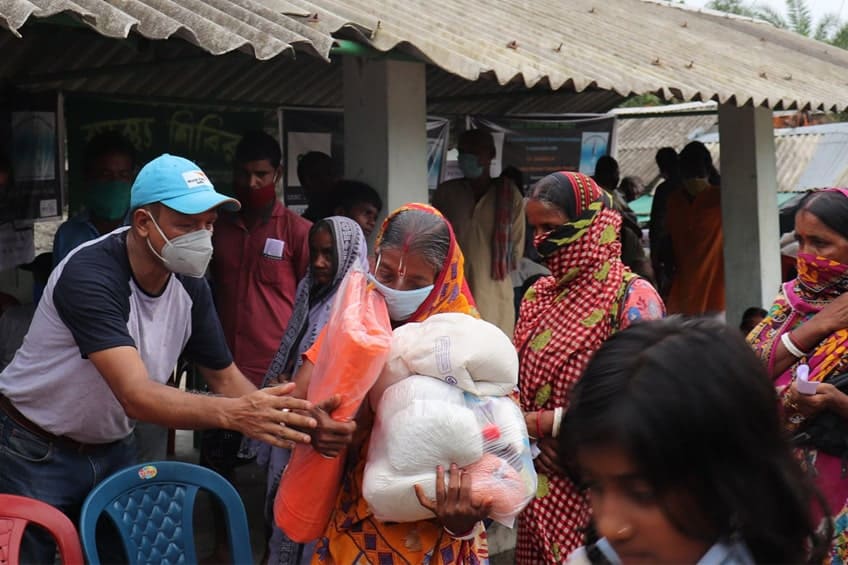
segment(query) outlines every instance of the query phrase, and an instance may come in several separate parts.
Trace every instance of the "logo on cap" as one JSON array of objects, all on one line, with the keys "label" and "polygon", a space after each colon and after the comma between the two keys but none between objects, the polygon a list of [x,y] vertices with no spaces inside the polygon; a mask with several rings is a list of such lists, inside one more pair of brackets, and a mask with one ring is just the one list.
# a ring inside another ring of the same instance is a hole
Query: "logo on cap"
[{"label": "logo on cap", "polygon": [[188,188],[198,188],[204,186],[212,187],[212,185],[205,173],[200,170],[194,170],[192,171],[187,171],[182,173],[182,176]]}]

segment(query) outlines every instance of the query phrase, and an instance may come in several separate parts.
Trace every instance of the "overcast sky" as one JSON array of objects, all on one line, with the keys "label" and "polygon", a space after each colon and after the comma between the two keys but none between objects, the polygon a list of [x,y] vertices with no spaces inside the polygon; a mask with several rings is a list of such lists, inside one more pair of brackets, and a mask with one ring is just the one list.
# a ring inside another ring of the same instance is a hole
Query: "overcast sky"
[{"label": "overcast sky", "polygon": [[[824,15],[830,13],[835,13],[843,20],[848,20],[848,1],[844,0],[807,0],[806,4],[810,9],[812,13],[814,22]],[[786,5],[785,0],[755,0],[753,3],[766,5],[774,9],[780,14],[785,15],[786,11],[785,7]],[[686,0],[686,4],[690,6],[697,7],[705,6],[710,0]]]}]

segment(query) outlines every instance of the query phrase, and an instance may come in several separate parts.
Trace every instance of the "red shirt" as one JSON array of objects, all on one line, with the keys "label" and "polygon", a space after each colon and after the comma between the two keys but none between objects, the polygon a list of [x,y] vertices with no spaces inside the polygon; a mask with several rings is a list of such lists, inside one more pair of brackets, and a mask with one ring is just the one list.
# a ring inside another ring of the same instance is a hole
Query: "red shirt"
[{"label": "red shirt", "polygon": [[[255,384],[259,386],[274,355],[278,348],[292,312],[298,283],[306,273],[309,263],[308,235],[311,223],[276,202],[267,221],[260,220],[249,231],[240,214],[222,214],[215,225],[213,239],[215,248],[212,269],[217,310],[236,365]],[[278,258],[264,253],[268,239],[283,241],[282,257]]]}]

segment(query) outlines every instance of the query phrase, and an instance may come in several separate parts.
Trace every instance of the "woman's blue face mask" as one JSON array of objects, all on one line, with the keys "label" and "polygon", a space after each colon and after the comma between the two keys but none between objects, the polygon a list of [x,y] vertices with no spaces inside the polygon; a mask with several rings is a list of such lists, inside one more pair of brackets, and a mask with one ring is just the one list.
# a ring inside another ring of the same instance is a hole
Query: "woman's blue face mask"
[{"label": "woman's blue face mask", "polygon": [[402,322],[407,320],[417,311],[427,298],[434,288],[432,284],[425,287],[413,290],[397,290],[380,283],[373,275],[369,275],[369,279],[383,296],[386,302],[390,320],[397,322]]},{"label": "woman's blue face mask", "polygon": [[[374,275],[369,275],[369,279],[383,296],[386,302],[390,319],[395,322],[405,322],[423,305],[435,286],[431,284],[418,288],[403,290],[394,288],[379,280]],[[379,253],[374,270],[375,274],[383,272],[382,278],[388,282],[393,279],[399,282],[408,276],[403,263],[403,254],[398,257],[398,268],[396,273],[385,264],[381,272],[382,253]],[[388,249],[386,253],[392,253]],[[418,278],[422,278],[423,272]],[[417,280],[413,277],[412,281]]]}]

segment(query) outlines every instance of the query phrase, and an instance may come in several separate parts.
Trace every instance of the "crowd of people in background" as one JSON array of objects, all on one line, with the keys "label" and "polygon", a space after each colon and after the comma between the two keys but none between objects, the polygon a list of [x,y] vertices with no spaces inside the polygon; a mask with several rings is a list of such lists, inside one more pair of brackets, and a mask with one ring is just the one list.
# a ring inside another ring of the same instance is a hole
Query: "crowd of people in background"
[{"label": "crowd of people in background", "polygon": [[[485,533],[491,503],[475,497],[462,468],[432,469],[442,487],[433,499],[415,491],[434,518],[399,524],[376,519],[363,495],[364,464],[373,445],[374,407],[366,400],[353,419],[333,419],[340,397],[305,400],[337,295],[350,272],[370,273],[373,290],[384,297],[393,330],[449,313],[484,319],[513,340],[518,360],[516,400],[524,417],[522,432],[534,445],[538,491],[518,517],[515,563],[841,563],[848,560],[848,297],[848,189],[814,190],[798,204],[792,235],[782,245],[785,278],[774,304],[749,307],[740,323],[726,323],[720,175],[707,148],[696,140],[679,151],[665,147],[655,155],[661,181],[654,191],[647,238],[630,204],[648,190],[637,177],[622,178],[615,158],[602,156],[592,176],[570,171],[553,172],[528,187],[520,170],[508,166],[495,177],[496,143],[486,130],[467,130],[456,139],[461,177],[440,184],[429,203],[411,203],[391,212],[377,230],[384,203],[373,186],[337,175],[331,156],[315,151],[302,155],[294,166],[309,207],[299,216],[279,199],[284,160],[277,140],[261,130],[245,133],[234,152],[232,184],[223,195],[193,161],[166,153],[140,167],[134,147],[114,132],[93,137],[82,160],[83,208],[59,227],[52,250],[19,267],[35,277],[30,305],[1,304],[0,335],[0,491],[42,499],[76,519],[87,493],[106,476],[133,462],[165,460],[168,428],[203,430],[199,461],[232,481],[236,467],[255,460],[265,472],[265,563],[484,563],[490,558]],[[294,541],[274,523],[272,508],[282,476],[296,444],[307,444],[327,458],[346,457],[341,488],[325,533],[308,543]],[[23,556],[27,562],[51,562],[55,547],[43,532],[27,531]],[[193,366],[214,395],[192,394],[169,385],[176,367]],[[10,164],[0,158],[0,187],[14,182]],[[225,537],[216,533],[215,560],[227,560]],[[122,560],[113,539],[104,541],[101,555]],[[214,528],[223,533],[224,516],[215,514]]]}]

